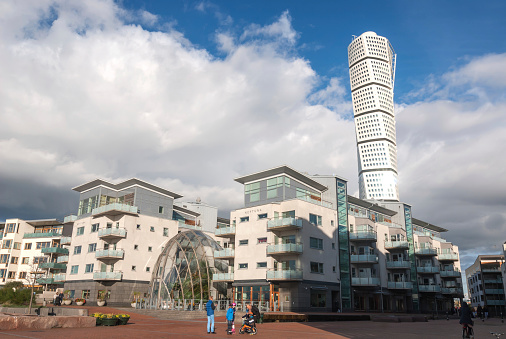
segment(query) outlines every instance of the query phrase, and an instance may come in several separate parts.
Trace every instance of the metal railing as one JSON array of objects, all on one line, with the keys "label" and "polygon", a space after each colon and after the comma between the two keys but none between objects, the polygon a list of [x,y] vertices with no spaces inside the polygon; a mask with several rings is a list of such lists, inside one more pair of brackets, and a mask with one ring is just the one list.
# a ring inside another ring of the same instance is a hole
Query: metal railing
[{"label": "metal railing", "polygon": [[269,244],[267,247],[267,254],[281,254],[285,253],[287,254],[291,254],[295,253],[298,254],[303,252],[303,247],[302,243],[286,243],[284,244]]}]

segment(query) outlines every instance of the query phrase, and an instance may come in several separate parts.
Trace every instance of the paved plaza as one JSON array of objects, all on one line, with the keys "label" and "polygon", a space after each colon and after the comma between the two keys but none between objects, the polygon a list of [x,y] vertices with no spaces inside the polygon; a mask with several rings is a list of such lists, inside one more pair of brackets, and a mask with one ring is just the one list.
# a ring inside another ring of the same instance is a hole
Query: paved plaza
[{"label": "paved plaza", "polygon": [[[437,320],[426,322],[385,323],[368,321],[286,323],[272,323],[258,324],[258,338],[382,338],[408,339],[413,338],[461,338],[461,330],[458,320]],[[226,325],[224,317],[217,317],[216,322],[216,335],[207,335],[206,330],[207,321],[203,319],[191,320],[175,320],[159,319],[151,316],[130,312],[131,316],[129,324],[122,326],[75,329],[27,330],[0,331],[0,338],[126,338],[198,338],[202,337],[219,338],[231,338],[225,334]],[[490,319],[485,322],[477,321],[475,325],[475,339],[489,338],[494,339],[489,332],[506,332],[506,325],[498,319]],[[125,311],[105,307],[100,309],[89,307],[90,314],[98,310],[104,313],[110,312],[120,313]],[[233,336],[242,337],[248,336],[237,334]]]}]

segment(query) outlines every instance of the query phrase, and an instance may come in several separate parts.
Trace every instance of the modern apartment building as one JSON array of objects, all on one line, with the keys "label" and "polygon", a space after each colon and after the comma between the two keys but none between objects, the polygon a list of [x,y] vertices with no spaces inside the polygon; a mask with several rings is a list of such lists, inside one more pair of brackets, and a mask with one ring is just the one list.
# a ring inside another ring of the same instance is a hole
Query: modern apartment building
[{"label": "modern apartment building", "polygon": [[393,94],[395,79],[396,55],[389,41],[373,32],[366,32],[355,38],[348,47],[349,68],[353,107],[355,121],[359,174],[359,198],[364,199],[399,201],[399,195],[397,174],[397,152]]},{"label": "modern apartment building", "polygon": [[152,274],[152,270],[165,244],[181,230],[190,229],[200,229],[196,224],[197,213],[174,205],[174,201],[183,196],[168,190],[137,179],[131,179],[115,184],[98,179],[74,188],[80,195],[79,205],[77,215],[66,217],[74,224],[64,288],[70,291],[71,297],[81,297],[93,302],[100,298],[105,298],[111,305],[128,303],[135,297],[144,297],[148,291],[148,287]]},{"label": "modern apartment building", "polygon": [[281,166],[238,178],[234,180],[244,185],[244,207],[231,212],[231,225],[217,228],[215,234],[223,239],[223,250],[215,252],[215,259],[228,259],[230,272],[213,274],[213,282],[227,282],[229,291],[234,301],[243,301],[269,303],[271,309],[279,309],[281,304],[284,311],[301,311],[305,310],[334,311],[341,307],[339,272],[338,216],[336,207],[322,197],[328,187],[286,166]]},{"label": "modern apartment building", "polygon": [[7,219],[5,223],[0,224],[0,237],[1,241],[0,252],[0,285],[13,281],[19,281],[26,285],[30,285],[30,272],[45,271],[45,277],[37,280],[37,287],[42,287],[46,290],[53,290],[63,286],[66,264],[68,251],[64,248],[63,244],[69,241],[72,231],[72,224],[62,222],[56,219],[33,220]]},{"label": "modern apartment building", "polygon": [[489,314],[493,316],[498,315],[503,311],[505,304],[505,293],[501,271],[504,266],[505,260],[505,255],[479,255],[474,264],[465,270],[468,288],[468,292],[470,297],[472,307],[487,307]]},{"label": "modern apartment building", "polygon": [[198,197],[195,202],[189,201],[185,202],[177,201],[174,204],[174,206],[183,208],[194,212],[199,214],[196,218],[196,226],[200,227],[202,231],[207,232],[214,234],[214,230],[216,227],[216,223],[218,216],[218,208],[202,202]]}]

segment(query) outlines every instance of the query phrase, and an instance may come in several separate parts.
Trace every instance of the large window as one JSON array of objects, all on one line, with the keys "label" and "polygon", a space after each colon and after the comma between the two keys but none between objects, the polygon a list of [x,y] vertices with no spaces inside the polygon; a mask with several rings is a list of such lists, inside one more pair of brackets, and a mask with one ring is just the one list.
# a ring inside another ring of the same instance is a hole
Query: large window
[{"label": "large window", "polygon": [[245,187],[245,195],[248,195],[249,193],[249,201],[252,202],[259,201],[260,199],[260,182],[255,182],[257,183],[246,184]]},{"label": "large window", "polygon": [[310,299],[310,306],[313,307],[326,307],[326,293],[325,291],[311,290]]},{"label": "large window", "polygon": [[318,215],[310,214],[309,215],[309,219],[310,223],[314,224],[316,226],[321,226],[322,224],[322,217]]},{"label": "large window", "polygon": [[310,262],[310,267],[311,273],[317,273],[322,274],[324,273],[323,268],[323,263],[314,262]]},{"label": "large window", "polygon": [[323,250],[323,239],[310,237],[310,248],[316,249]]}]

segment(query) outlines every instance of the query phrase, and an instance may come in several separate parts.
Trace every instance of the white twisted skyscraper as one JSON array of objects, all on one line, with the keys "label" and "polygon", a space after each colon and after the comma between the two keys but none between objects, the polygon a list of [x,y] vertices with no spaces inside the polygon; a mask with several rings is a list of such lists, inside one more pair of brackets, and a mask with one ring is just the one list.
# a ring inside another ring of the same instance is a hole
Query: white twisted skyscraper
[{"label": "white twisted skyscraper", "polygon": [[373,32],[366,32],[355,38],[348,47],[349,68],[354,115],[356,128],[357,148],[359,168],[359,189],[360,199],[370,199],[399,201],[399,196],[397,180],[397,154],[393,96],[395,77],[395,65],[396,55],[389,41]]}]

